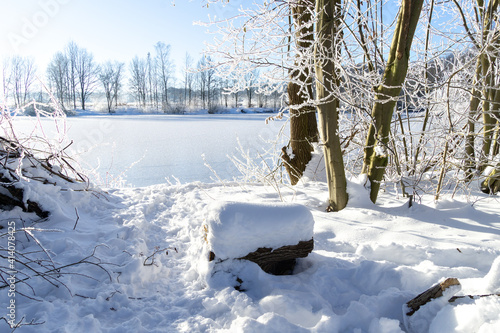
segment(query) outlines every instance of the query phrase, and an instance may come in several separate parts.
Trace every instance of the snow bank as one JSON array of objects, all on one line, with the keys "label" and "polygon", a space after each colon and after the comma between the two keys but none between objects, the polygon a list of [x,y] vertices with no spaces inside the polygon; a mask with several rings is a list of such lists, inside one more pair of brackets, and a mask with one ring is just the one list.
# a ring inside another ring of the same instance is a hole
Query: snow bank
[{"label": "snow bank", "polygon": [[314,219],[309,209],[304,206],[296,204],[263,204],[228,202],[217,202],[210,207],[208,221],[208,235],[207,240],[211,249],[219,259],[236,258],[242,257],[260,248],[265,247],[274,249],[288,245],[295,245],[302,241],[307,241],[313,238]]}]

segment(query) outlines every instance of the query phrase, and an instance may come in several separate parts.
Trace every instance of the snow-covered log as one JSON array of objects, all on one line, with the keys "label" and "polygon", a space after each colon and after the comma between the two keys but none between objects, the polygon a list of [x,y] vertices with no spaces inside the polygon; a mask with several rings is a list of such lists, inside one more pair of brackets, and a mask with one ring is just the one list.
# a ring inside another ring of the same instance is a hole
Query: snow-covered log
[{"label": "snow-covered log", "polygon": [[[0,210],[10,210],[16,207],[21,208],[23,212],[34,213],[41,219],[49,217],[49,212],[38,201],[41,194],[33,195],[36,192],[34,183],[50,186],[55,186],[69,190],[86,190],[89,184],[83,176],[69,163],[73,160],[65,154],[64,149],[58,150],[48,144],[48,147],[42,148],[33,148],[25,146],[17,139],[10,139],[0,136]],[[37,138],[34,137],[30,139],[36,142]],[[46,143],[42,139],[41,143]]]},{"label": "snow-covered log", "polygon": [[219,202],[212,206],[209,213],[207,241],[210,249],[210,260],[223,260],[232,259],[249,260],[256,263],[267,273],[279,275],[292,273],[296,259],[306,257],[313,249],[313,231],[314,221],[311,213],[305,206],[294,204],[259,204],[228,202]]}]

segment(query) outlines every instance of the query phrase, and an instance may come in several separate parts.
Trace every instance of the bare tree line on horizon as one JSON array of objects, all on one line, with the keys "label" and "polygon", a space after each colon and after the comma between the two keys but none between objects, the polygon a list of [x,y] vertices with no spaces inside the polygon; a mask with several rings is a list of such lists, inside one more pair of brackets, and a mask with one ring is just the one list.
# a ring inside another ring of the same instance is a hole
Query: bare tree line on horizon
[{"label": "bare tree line on horizon", "polygon": [[153,111],[173,113],[182,113],[189,109],[206,109],[210,112],[218,112],[218,108],[243,107],[264,107],[278,109],[281,105],[281,96],[277,93],[267,95],[258,92],[256,87],[252,87],[252,82],[258,79],[258,71],[247,77],[250,85],[241,91],[230,91],[231,82],[220,77],[211,66],[212,58],[204,55],[195,63],[192,57],[186,53],[179,80],[176,74],[176,67],[170,56],[171,46],[161,41],[154,45],[154,53],[148,52],[145,57],[136,56],[128,64],[110,60],[97,64],[92,53],[71,41],[62,50],[55,53],[46,68],[44,76],[35,64],[35,59],[30,57],[14,56],[2,60],[2,92],[4,105],[20,108],[33,101],[41,103],[54,102],[66,112],[70,113],[75,110],[87,110],[92,103],[92,110],[95,104],[104,101],[106,112],[113,112],[118,109],[133,107],[146,111]]}]

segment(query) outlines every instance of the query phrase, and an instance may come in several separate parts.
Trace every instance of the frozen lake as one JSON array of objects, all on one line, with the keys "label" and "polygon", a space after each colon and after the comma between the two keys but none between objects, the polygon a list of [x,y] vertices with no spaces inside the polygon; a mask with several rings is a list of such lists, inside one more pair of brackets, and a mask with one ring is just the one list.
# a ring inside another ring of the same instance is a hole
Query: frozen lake
[{"label": "frozen lake", "polygon": [[[126,181],[125,185],[138,187],[178,180],[182,183],[196,181],[213,182],[216,178],[211,170],[204,165],[203,154],[207,163],[215,170],[220,178],[229,180],[240,175],[228,156],[238,155],[238,138],[244,149],[249,151],[251,155],[256,156],[264,151],[265,146],[270,147],[265,141],[274,141],[285,121],[272,121],[265,125],[268,114],[227,114],[225,115],[104,115],[71,117],[66,120],[67,138],[74,142],[68,150],[69,154],[76,156],[82,167],[88,170],[95,170],[94,178],[102,185],[117,185],[120,179]],[[28,117],[16,117],[16,123],[23,132],[31,128],[36,119]],[[57,134],[51,119],[41,119],[47,137]]]}]

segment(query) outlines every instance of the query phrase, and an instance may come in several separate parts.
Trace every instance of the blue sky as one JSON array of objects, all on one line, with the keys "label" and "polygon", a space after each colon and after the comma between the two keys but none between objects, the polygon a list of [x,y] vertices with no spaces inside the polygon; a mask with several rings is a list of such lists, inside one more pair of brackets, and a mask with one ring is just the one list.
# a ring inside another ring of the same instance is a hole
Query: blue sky
[{"label": "blue sky", "polygon": [[16,54],[35,57],[39,68],[39,74],[44,74],[47,64],[55,53],[62,50],[68,42],[72,40],[91,51],[97,61],[116,60],[128,63],[135,56],[146,56],[147,52],[153,52],[155,45],[159,40],[171,45],[172,57],[179,72],[182,67],[186,51],[196,60],[200,57],[204,41],[212,39],[211,35],[205,33],[206,27],[194,26],[192,21],[208,21],[208,15],[222,17],[236,13],[237,4],[243,1],[231,1],[228,7],[210,6],[207,10],[204,0],[43,0],[0,0],[0,11],[3,15],[0,21],[0,58]]},{"label": "blue sky", "polygon": [[[208,21],[208,15],[221,18],[234,16],[241,4],[248,5],[251,0],[231,0],[227,6],[213,5],[206,7],[206,0],[0,0],[0,11],[3,15],[0,21],[0,59],[16,54],[34,57],[37,62],[40,76],[45,75],[46,66],[55,53],[62,50],[72,39],[80,46],[88,49],[99,63],[108,60],[117,60],[128,64],[134,56],[146,56],[148,52],[154,52],[154,46],[159,40],[171,45],[171,56],[176,66],[178,77],[184,65],[184,58],[187,51],[196,62],[200,57],[205,42],[210,40],[214,37],[206,32],[207,28],[193,25],[193,21]],[[396,16],[398,8],[391,0],[384,8],[384,14],[387,18],[385,24],[390,23]],[[433,22],[440,21],[437,16]],[[389,44],[390,36],[386,35]]]}]

